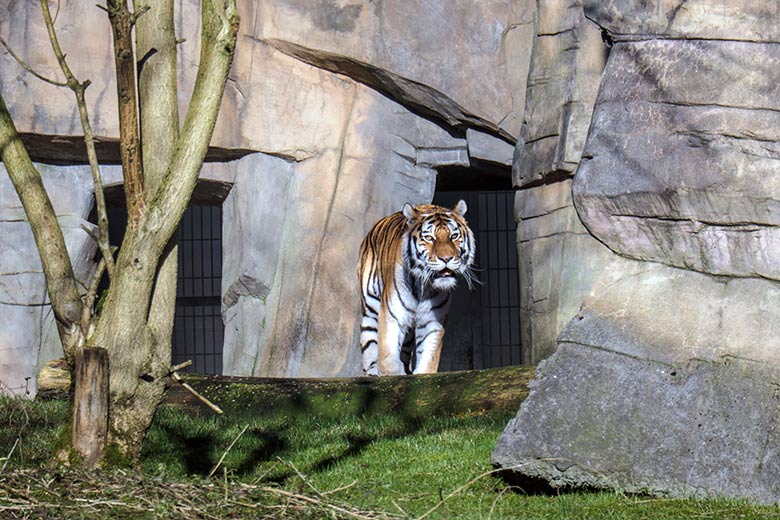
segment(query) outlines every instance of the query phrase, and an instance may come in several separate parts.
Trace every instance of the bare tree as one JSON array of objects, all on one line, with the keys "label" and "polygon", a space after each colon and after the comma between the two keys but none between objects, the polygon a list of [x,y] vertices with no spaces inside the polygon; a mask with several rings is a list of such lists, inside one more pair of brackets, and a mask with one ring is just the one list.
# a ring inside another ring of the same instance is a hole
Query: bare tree
[{"label": "bare tree", "polygon": [[[97,440],[80,444],[74,431],[84,427],[87,399],[77,392],[73,406],[74,448],[88,466],[111,454],[131,462],[138,458],[142,441],[171,378],[171,341],[176,288],[176,249],[174,233],[191,197],[210,141],[235,48],[239,21],[234,0],[202,0],[201,53],[196,81],[185,119],[180,130],[177,97],[174,0],[135,1],[131,12],[125,0],[107,0],[105,8],[113,31],[120,123],[120,145],[128,219],[127,231],[115,259],[109,246],[106,210],[84,93],[90,82],[76,80],[58,43],[47,0],[40,0],[53,49],[67,81],[56,83],[72,89],[76,97],[95,184],[99,229],[98,242],[103,256],[96,277],[85,297],[80,294],[58,222],[39,175],[19,137],[6,105],[0,96],[0,155],[25,210],[42,261],[47,287],[66,358],[76,374],[76,384],[94,385],[101,373],[80,365],[108,360],[110,394],[105,435],[99,435],[100,426],[87,425],[87,437],[98,431]],[[110,289],[98,315],[92,313],[97,284],[103,268],[108,270]]]}]

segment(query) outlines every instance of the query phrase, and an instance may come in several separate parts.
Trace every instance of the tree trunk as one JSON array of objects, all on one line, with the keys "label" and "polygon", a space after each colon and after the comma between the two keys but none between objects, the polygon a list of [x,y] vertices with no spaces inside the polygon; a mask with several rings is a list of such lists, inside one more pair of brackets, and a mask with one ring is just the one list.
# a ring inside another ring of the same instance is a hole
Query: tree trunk
[{"label": "tree trunk", "polygon": [[[111,275],[110,292],[100,314],[92,317],[91,326],[80,327],[83,306],[61,231],[42,182],[20,140],[7,109],[0,96],[0,154],[29,219],[43,265],[48,290],[65,353],[71,367],[79,354],[78,395],[74,396],[73,446],[89,465],[96,463],[108,450],[132,463],[138,458],[143,438],[161,401],[170,375],[170,342],[175,301],[176,252],[172,238],[191,197],[211,139],[236,44],[239,20],[234,0],[201,0],[201,57],[189,109],[179,134],[175,73],[175,39],[171,0],[152,2],[156,11],[140,16],[150,7],[137,5],[135,14],[127,11],[127,0],[107,0],[114,35],[120,115],[120,140],[130,223]],[[139,47],[149,68],[136,78],[136,64],[133,58],[132,28],[142,17],[151,24],[142,26]],[[143,91],[141,130],[138,124],[135,91],[136,82]],[[46,0],[40,0],[54,46],[55,38]],[[107,429],[97,416],[107,412],[97,404],[109,402]],[[150,143],[142,149],[152,157],[142,162],[140,131]],[[107,378],[108,365],[101,360],[111,358],[111,378]],[[83,96],[76,96],[83,115]],[[150,176],[145,178],[143,166],[149,167]],[[103,189],[96,174],[96,190]],[[55,50],[62,65],[66,58]],[[81,92],[89,84],[80,83]],[[108,402],[103,396],[108,387]]]},{"label": "tree trunk", "polygon": [[108,354],[105,349],[93,347],[80,347],[76,349],[72,421],[72,446],[81,459],[82,465],[88,468],[92,468],[101,460],[106,446],[108,426],[109,402],[109,363]]},{"label": "tree trunk", "polygon": [[[208,148],[233,55],[238,27],[235,5],[232,0],[203,0],[202,5],[202,25],[200,65],[188,112],[182,130],[169,150],[161,148],[155,153],[170,154],[162,172],[158,166],[152,166],[153,176],[146,185],[148,202],[137,227],[128,229],[118,255],[110,292],[90,343],[105,346],[111,355],[112,373],[110,382],[111,402],[108,443],[130,462],[137,460],[143,439],[170,379],[170,340],[175,299],[175,259],[170,241],[187,206]],[[159,117],[169,125],[173,123],[169,108],[149,109],[161,105],[146,98],[141,101],[142,117]],[[155,125],[142,122],[145,140],[155,140]],[[159,19],[152,11],[141,17],[163,22],[167,17],[160,6]],[[148,87],[146,61],[141,71],[140,85],[143,90]],[[143,27],[139,49],[152,49]],[[163,38],[153,45],[171,46],[170,40]],[[156,27],[155,31],[172,31],[172,16],[169,30]],[[163,69],[171,66],[162,63]],[[148,95],[155,95],[153,88]]]},{"label": "tree trunk", "polygon": [[0,156],[24,209],[32,231],[41,260],[52,307],[56,319],[59,334],[66,357],[72,367],[75,345],[81,340],[81,332],[78,326],[81,318],[82,306],[81,298],[68,254],[63,234],[39,172],[35,168],[20,138],[2,97],[0,95]]},{"label": "tree trunk", "polygon": [[[174,18],[174,0],[159,0],[150,5],[150,10],[143,16],[139,18],[135,28],[139,61],[138,86],[139,90],[143,167],[145,175],[145,185],[151,198],[155,195],[169,168],[179,134],[179,121],[177,75],[177,49]],[[150,309],[148,324],[158,350],[151,354],[164,364],[170,364],[172,335],[176,303],[178,252],[175,234],[165,248],[158,272]],[[148,2],[144,0],[134,0],[136,13]]]}]

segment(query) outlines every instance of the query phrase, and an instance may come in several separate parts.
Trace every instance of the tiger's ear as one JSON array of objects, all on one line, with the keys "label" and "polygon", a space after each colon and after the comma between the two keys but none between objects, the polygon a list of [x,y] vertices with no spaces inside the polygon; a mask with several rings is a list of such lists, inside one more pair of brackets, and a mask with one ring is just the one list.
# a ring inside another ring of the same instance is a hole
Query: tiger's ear
[{"label": "tiger's ear", "polygon": [[419,214],[415,207],[408,202],[404,204],[402,212],[406,219],[408,224],[410,224],[417,219]]},{"label": "tiger's ear", "polygon": [[465,216],[466,213],[468,208],[466,202],[463,200],[459,200],[458,202],[453,209],[454,212],[461,217]]}]

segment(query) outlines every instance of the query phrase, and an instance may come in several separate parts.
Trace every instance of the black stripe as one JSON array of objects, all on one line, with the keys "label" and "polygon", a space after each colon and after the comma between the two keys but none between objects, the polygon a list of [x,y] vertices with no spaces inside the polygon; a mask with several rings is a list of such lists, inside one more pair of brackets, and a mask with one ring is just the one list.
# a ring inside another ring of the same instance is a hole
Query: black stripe
[{"label": "black stripe", "polygon": [[367,326],[361,326],[361,332],[365,332],[369,331],[376,332],[379,330],[375,327]]},{"label": "black stripe", "polygon": [[415,247],[414,249],[415,253],[415,257],[419,260],[420,260],[424,261],[425,259],[424,255],[422,254],[420,250],[419,250]]},{"label": "black stripe", "polygon": [[369,347],[372,343],[376,344],[378,345],[377,341],[372,339],[368,341],[363,345],[361,345],[361,352],[365,352]]},{"label": "black stripe", "polygon": [[432,334],[436,332],[441,329],[434,329],[428,333],[416,342],[416,348],[419,348],[422,343]]},{"label": "black stripe", "polygon": [[412,292],[412,296],[419,302],[420,298],[420,290],[417,283],[416,279],[413,278],[415,277],[411,277],[410,283]]},{"label": "black stripe", "polygon": [[398,296],[398,300],[399,300],[403,308],[408,312],[414,312],[411,308],[406,305],[406,303],[402,297],[401,292],[399,291],[396,278],[394,277],[393,281],[393,285]]},{"label": "black stripe", "polygon": [[397,316],[393,313],[389,304],[386,307],[387,312],[388,312],[393,319],[398,323],[400,323],[400,321]]},{"label": "black stripe", "polygon": [[449,294],[446,294],[443,299],[442,302],[436,305],[431,307],[432,310],[436,310],[442,308],[449,300]]},{"label": "black stripe", "polygon": [[378,311],[373,307],[366,302],[364,302],[364,306],[366,310],[371,311],[374,315],[378,315]]},{"label": "black stripe", "polygon": [[412,245],[413,243],[413,238],[410,234],[407,244],[408,253],[407,255],[410,260],[414,257]]}]

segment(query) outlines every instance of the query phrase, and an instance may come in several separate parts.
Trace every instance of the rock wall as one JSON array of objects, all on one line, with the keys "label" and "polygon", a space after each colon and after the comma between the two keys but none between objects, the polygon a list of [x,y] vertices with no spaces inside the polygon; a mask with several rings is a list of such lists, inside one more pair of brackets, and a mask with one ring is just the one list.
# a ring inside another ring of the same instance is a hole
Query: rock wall
[{"label": "rock wall", "polygon": [[576,313],[589,288],[612,257],[611,252],[590,236],[580,222],[571,200],[571,182],[579,163],[608,50],[598,26],[585,18],[581,0],[540,1],[535,24],[535,37],[529,71],[524,123],[516,146],[513,167],[513,181],[518,190],[515,204],[521,292],[521,311],[520,318],[523,363],[536,363],[550,356],[556,349],[556,338],[566,324]]},{"label": "rock wall", "polygon": [[[37,390],[35,375],[46,361],[63,356],[48,297],[42,267],[32,234],[21,204],[2,164],[0,162],[0,250],[4,252],[0,257],[0,355],[0,393],[10,392],[16,394],[34,396]],[[97,248],[87,232],[96,232],[97,226],[87,221],[92,205],[92,179],[89,166],[56,167],[38,163],[46,190],[52,194],[51,201],[63,231],[64,238],[73,263],[76,277],[83,284],[88,284],[93,270],[92,260]]]},{"label": "rock wall", "polygon": [[739,497],[766,503],[780,503],[780,459],[776,448],[780,338],[776,332],[778,295],[777,211],[780,194],[778,183],[778,30],[765,21],[777,16],[778,5],[768,2],[693,1],[678,3],[624,0],[615,2],[586,2],[586,15],[603,28],[614,42],[596,101],[591,126],[572,189],[575,208],[588,231],[620,257],[604,270],[579,312],[558,338],[558,351],[540,366],[531,393],[496,445],[493,462],[558,486],[609,487],[664,495]]},{"label": "rock wall", "polygon": [[[400,208],[403,202],[422,203],[432,199],[438,167],[449,166],[469,168],[486,163],[509,169],[509,153],[521,126],[534,30],[535,1],[527,0],[492,0],[481,2],[407,2],[401,10],[391,2],[275,1],[239,3],[241,22],[238,46],[207,163],[200,178],[218,181],[230,189],[223,203],[223,319],[225,323],[224,370],[226,374],[293,376],[357,375],[360,371],[360,355],[356,340],[359,297],[355,273],[358,246],[365,232],[377,219]],[[77,113],[70,92],[41,82],[17,66],[8,53],[0,52],[0,90],[35,160],[50,163],[84,163]],[[62,5],[57,20],[58,35],[78,78],[92,80],[87,97],[102,160],[117,162],[117,121],[109,25],[103,12],[94,6]],[[8,349],[25,352],[28,360],[2,354],[5,373],[33,374],[35,366],[57,355],[57,338],[33,324],[46,311],[41,280],[29,298],[0,302],[2,309],[31,315],[26,326],[0,325]],[[0,6],[0,34],[34,69],[49,77],[60,77],[36,4],[12,2]],[[197,68],[198,1],[180,0],[177,33],[187,38],[180,46],[180,112],[184,115]],[[34,269],[34,246],[25,241],[27,263],[7,261],[2,268],[8,284],[23,284],[17,272]],[[20,214],[0,223],[0,238],[17,248],[25,240],[4,230],[27,225]],[[81,271],[92,268],[92,247],[84,237],[72,253]],[[106,186],[122,182],[115,167],[104,168]],[[83,166],[50,166],[45,168],[63,177]],[[88,202],[92,190],[88,177],[78,188]],[[8,191],[11,184],[3,174],[0,189]],[[91,210],[88,203],[79,214],[82,221]]]}]

